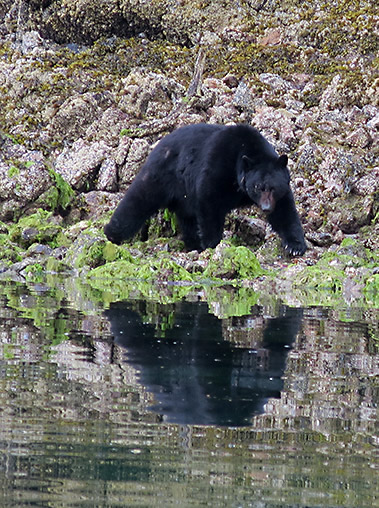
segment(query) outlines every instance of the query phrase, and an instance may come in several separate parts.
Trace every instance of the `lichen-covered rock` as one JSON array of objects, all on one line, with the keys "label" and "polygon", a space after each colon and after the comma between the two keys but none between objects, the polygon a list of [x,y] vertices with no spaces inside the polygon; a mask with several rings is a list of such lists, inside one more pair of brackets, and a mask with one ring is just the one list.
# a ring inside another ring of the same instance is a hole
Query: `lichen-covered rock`
[{"label": "lichen-covered rock", "polygon": [[373,196],[377,196],[377,201],[379,197],[379,167],[375,167],[370,170],[362,177],[357,180],[353,185],[353,191],[361,196],[367,196],[371,195]]},{"label": "lichen-covered rock", "polygon": [[77,198],[72,208],[70,217],[70,221],[73,222],[76,214],[79,217],[75,220],[87,220],[96,221],[112,214],[114,210],[123,196],[123,193],[106,192],[98,191],[90,191],[92,192],[81,193]]},{"label": "lichen-covered rock", "polygon": [[292,114],[283,109],[275,109],[271,107],[265,107],[258,111],[257,111],[252,121],[252,125],[260,131],[273,143],[279,151],[286,153],[295,147],[297,143],[297,138],[295,132],[295,127]]},{"label": "lichen-covered rock", "polygon": [[0,15],[8,16],[7,23],[8,29],[16,30],[21,9],[23,23],[39,30],[42,36],[50,38],[59,43],[90,43],[102,37],[108,37],[114,34],[123,37],[131,37],[141,33],[146,37],[165,37],[172,41],[186,44],[195,43],[200,33],[210,31],[228,36],[228,32],[243,32],[243,23],[242,8],[248,6],[248,2],[240,2],[240,8],[236,10],[234,1],[190,2],[174,2],[170,0],[145,2],[145,0],[84,0],[80,2],[74,0],[30,1],[22,0],[19,5],[3,1],[0,5]]},{"label": "lichen-covered rock", "polygon": [[119,169],[119,185],[121,189],[125,189],[132,181],[142,165],[146,159],[151,147],[148,142],[144,139],[134,139],[131,143],[124,165]]},{"label": "lichen-covered rock", "polygon": [[123,81],[123,91],[119,105],[120,109],[132,118],[147,118],[152,117],[156,119],[165,117],[185,94],[185,88],[174,80],[154,72],[148,72],[143,69],[136,69],[129,74]]},{"label": "lichen-covered rock", "polygon": [[99,114],[92,117],[91,122],[92,122],[85,131],[85,137],[92,141],[100,141],[111,147],[113,147],[117,149],[120,143],[120,134],[128,125],[130,121],[130,117],[123,112],[119,107],[112,105],[104,111]]},{"label": "lichen-covered rock", "polygon": [[331,223],[337,226],[343,233],[350,234],[357,233],[361,227],[369,224],[373,216],[373,210],[374,200],[373,196],[369,196],[363,197],[355,195],[350,195],[346,198],[338,198],[334,200],[333,206],[334,210],[329,214]]},{"label": "lichen-covered rock", "polygon": [[117,167],[116,163],[114,159],[109,157],[103,161],[100,167],[96,186],[97,190],[102,191],[108,191],[112,192],[116,191],[118,187],[117,178],[118,177],[117,172]]},{"label": "lichen-covered rock", "polygon": [[67,141],[74,141],[84,135],[87,129],[95,120],[100,118],[102,114],[102,108],[111,102],[111,98],[109,95],[88,93],[78,96],[74,96],[66,100],[59,108],[49,124],[48,134],[52,140]]},{"label": "lichen-covered rock", "polygon": [[20,215],[24,207],[33,202],[48,188],[54,184],[46,164],[46,160],[44,156],[41,152],[34,150],[28,150],[23,146],[11,143],[8,139],[3,145],[3,149],[0,153],[0,220],[11,219]]},{"label": "lichen-covered rock", "polygon": [[102,163],[107,157],[111,149],[102,142],[87,143],[84,139],[78,139],[71,148],[63,151],[56,159],[54,166],[55,171],[59,174],[74,188],[79,190],[88,183],[92,181],[99,171]]}]

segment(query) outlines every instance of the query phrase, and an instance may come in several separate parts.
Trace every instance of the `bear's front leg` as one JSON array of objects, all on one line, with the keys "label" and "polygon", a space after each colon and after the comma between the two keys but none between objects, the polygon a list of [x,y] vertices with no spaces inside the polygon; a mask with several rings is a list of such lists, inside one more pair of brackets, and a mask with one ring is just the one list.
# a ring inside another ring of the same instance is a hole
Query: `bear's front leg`
[{"label": "bear's front leg", "polygon": [[268,215],[268,220],[274,231],[278,233],[282,241],[283,248],[292,256],[298,256],[303,255],[307,248],[305,242],[303,229],[297,212],[293,195],[291,191],[277,202],[274,211]]},{"label": "bear's front leg", "polygon": [[196,250],[201,251],[201,245],[198,228],[197,220],[195,216],[182,215],[178,211],[176,214],[178,220],[179,226],[182,236],[182,240],[183,240],[188,251]]}]

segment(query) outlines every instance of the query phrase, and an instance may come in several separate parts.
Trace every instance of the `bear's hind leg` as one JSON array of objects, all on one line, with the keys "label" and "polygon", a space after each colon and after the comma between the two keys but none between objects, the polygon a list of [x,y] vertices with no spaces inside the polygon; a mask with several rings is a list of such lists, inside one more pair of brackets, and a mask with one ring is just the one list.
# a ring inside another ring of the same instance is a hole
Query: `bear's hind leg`
[{"label": "bear's hind leg", "polygon": [[148,219],[158,211],[161,206],[165,206],[164,198],[161,194],[158,189],[154,192],[148,192],[148,187],[144,185],[144,180],[140,177],[140,173],[130,187],[118,205],[110,221],[104,228],[104,232],[108,239],[114,243],[119,244],[123,241],[133,237],[142,227]]}]

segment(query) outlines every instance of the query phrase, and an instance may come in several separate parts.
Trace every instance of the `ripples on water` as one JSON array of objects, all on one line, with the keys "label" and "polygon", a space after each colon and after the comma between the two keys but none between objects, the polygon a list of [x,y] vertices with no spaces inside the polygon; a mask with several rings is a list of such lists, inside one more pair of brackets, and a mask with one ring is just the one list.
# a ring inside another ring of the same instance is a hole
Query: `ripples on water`
[{"label": "ripples on water", "polygon": [[67,288],[5,283],[1,284],[0,313],[0,506],[112,506],[339,507],[372,507],[378,502],[378,479],[377,430],[379,314],[378,310],[311,308],[290,308],[278,303],[252,305],[248,315],[220,319],[213,313],[219,302],[199,301],[194,297],[167,305],[137,299],[101,305],[87,294],[67,293]]}]

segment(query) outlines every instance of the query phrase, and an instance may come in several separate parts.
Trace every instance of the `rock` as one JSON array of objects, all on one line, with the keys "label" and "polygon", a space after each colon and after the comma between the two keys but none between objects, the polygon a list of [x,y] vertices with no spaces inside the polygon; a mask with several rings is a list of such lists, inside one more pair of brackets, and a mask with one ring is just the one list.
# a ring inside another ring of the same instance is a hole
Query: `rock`
[{"label": "rock", "polygon": [[371,128],[369,129],[378,130],[379,128],[379,113],[377,113],[374,117],[367,122],[367,127]]},{"label": "rock", "polygon": [[102,163],[99,170],[98,178],[96,186],[96,189],[100,191],[106,191],[115,192],[118,186],[117,181],[117,166],[115,160],[111,158],[106,158]]},{"label": "rock", "polygon": [[333,235],[329,233],[325,232],[311,232],[306,235],[307,240],[308,240],[313,244],[322,247],[329,247],[333,242]]},{"label": "rock", "polygon": [[322,93],[319,105],[322,110],[334,109],[339,103],[341,98],[341,86],[342,78],[338,73],[332,80],[331,84],[327,87],[323,93]]},{"label": "rock", "polygon": [[134,139],[131,143],[126,160],[124,164],[119,170],[119,183],[120,189],[124,189],[130,184],[141,167],[147,156],[151,148],[148,142],[144,139]]},{"label": "rock", "polygon": [[146,71],[142,69],[133,70],[123,81],[124,85],[124,93],[119,103],[120,109],[130,116],[136,118],[146,118],[153,117],[154,119],[163,118],[171,111],[173,107],[185,94],[185,90],[183,86],[178,83],[173,79],[165,77],[164,75]]},{"label": "rock", "polygon": [[52,255],[53,251],[53,249],[47,245],[36,243],[35,243],[28,248],[27,253],[28,256],[48,256]]},{"label": "rock", "polygon": [[123,196],[123,193],[119,193],[95,191],[80,194],[76,200],[75,207],[80,210],[80,216],[81,220],[90,220],[95,221],[114,211],[114,210]]},{"label": "rock", "polygon": [[74,188],[80,190],[84,185],[89,185],[99,170],[103,162],[110,153],[110,148],[102,142],[87,143],[84,139],[79,139],[68,149],[66,149],[55,159],[54,170],[63,177],[65,181],[69,183]]},{"label": "rock", "polygon": [[314,174],[317,170],[317,161],[319,154],[316,145],[306,142],[299,146],[297,153],[297,159],[294,172],[297,174],[305,175]]},{"label": "rock", "polygon": [[30,228],[26,228],[21,231],[21,240],[22,244],[26,244],[30,245],[36,241],[38,237],[39,233],[39,231],[37,228],[29,227]]},{"label": "rock", "polygon": [[245,244],[251,246],[259,245],[265,238],[267,227],[267,222],[258,218],[236,211],[234,211],[228,216],[226,224],[229,231],[237,235],[240,240]]},{"label": "rock", "polygon": [[116,165],[120,166],[125,163],[130,147],[132,143],[132,139],[126,136],[127,135],[122,135],[120,139],[119,144],[115,152],[114,153],[114,158]]},{"label": "rock", "polygon": [[44,45],[44,41],[40,35],[37,31],[29,31],[31,32],[26,32],[22,34],[21,46],[21,50],[23,54],[34,53],[36,52],[36,50]]},{"label": "rock", "polygon": [[361,227],[370,223],[372,217],[373,203],[373,197],[364,197],[353,195],[349,195],[348,199],[339,198],[335,199],[333,205],[334,211],[330,213],[330,219],[331,223],[336,225],[344,234],[353,234],[358,232]]},{"label": "rock", "polygon": [[281,31],[278,29],[272,29],[274,30],[269,30],[263,37],[259,39],[258,43],[263,46],[274,46],[280,44],[282,39]]},{"label": "rock", "polygon": [[257,112],[252,121],[252,125],[262,132],[263,135],[267,136],[270,142],[272,142],[279,152],[284,153],[295,147],[297,140],[295,134],[295,125],[291,118],[293,116],[284,109],[275,109],[271,107],[266,107]]},{"label": "rock", "polygon": [[61,222],[61,218],[52,216],[50,212],[45,212],[40,209],[37,213],[27,216],[21,218],[12,228],[9,236],[11,241],[15,242],[25,248],[29,247],[34,243],[47,244],[54,241],[59,233],[62,231]]},{"label": "rock", "polygon": [[254,104],[251,92],[247,84],[242,80],[238,85],[235,91],[233,98],[233,105],[238,109],[246,113],[251,117],[253,113],[254,109]]},{"label": "rock", "polygon": [[80,271],[81,269],[88,270],[89,268],[93,268],[104,262],[103,257],[103,252],[104,244],[106,243],[104,235],[101,235],[98,230],[94,228],[92,229],[88,226],[82,231],[79,230],[78,234],[69,247],[64,258],[64,263]]},{"label": "rock", "polygon": [[44,156],[41,152],[34,150],[30,150],[20,145],[14,145],[8,141],[4,145],[0,157],[0,220],[6,220],[18,215],[27,204],[33,202],[53,184],[49,171],[46,166],[46,161]]},{"label": "rock", "polygon": [[263,73],[259,75],[259,80],[263,83],[267,85],[271,88],[276,90],[280,90],[281,92],[285,92],[289,91],[293,89],[293,85],[289,82],[280,77],[279,75],[270,73]]},{"label": "rock", "polygon": [[[200,34],[210,34],[208,38],[227,37],[228,33],[239,34],[238,40],[250,40],[252,36],[243,29],[242,17],[236,10],[233,2],[219,0],[203,3],[162,1],[158,2],[147,2],[143,0],[83,0],[79,3],[77,0],[29,2],[14,5],[12,17],[8,23],[9,29],[17,30],[20,6],[22,7],[22,26],[28,25],[39,31],[43,37],[52,39],[59,43],[73,43],[90,44],[101,38],[107,38],[115,35],[126,38],[135,37],[143,33],[143,39],[159,37],[167,39],[174,43],[188,45],[198,42]],[[12,7],[4,0],[0,5],[0,16]]]},{"label": "rock", "polygon": [[372,141],[371,137],[364,127],[360,127],[354,131],[349,135],[346,138],[346,143],[350,146],[365,148],[369,146],[370,145]]},{"label": "rock", "polygon": [[223,81],[230,89],[237,88],[239,83],[239,80],[235,75],[231,74],[227,74],[223,79]]},{"label": "rock", "polygon": [[78,96],[76,95],[67,99],[59,108],[49,125],[48,132],[49,139],[63,140],[72,142],[85,135],[87,129],[93,122],[95,118],[100,118],[102,114],[101,103],[101,99],[98,95],[91,93],[86,93]]},{"label": "rock", "polygon": [[365,197],[363,196],[376,195],[379,191],[379,167],[371,169],[366,175],[358,179],[353,185],[353,191],[359,195]]},{"label": "rock", "polygon": [[100,117],[96,118],[86,130],[85,136],[88,140],[102,142],[108,146],[111,147],[117,148],[120,142],[121,133],[128,124],[131,118],[117,107],[113,105],[103,112]]}]

